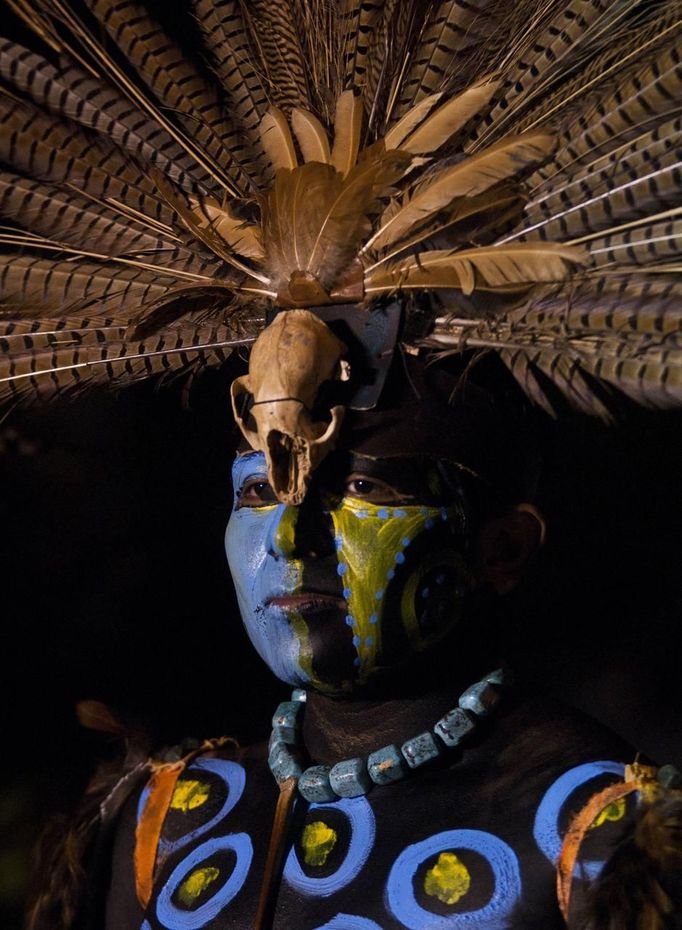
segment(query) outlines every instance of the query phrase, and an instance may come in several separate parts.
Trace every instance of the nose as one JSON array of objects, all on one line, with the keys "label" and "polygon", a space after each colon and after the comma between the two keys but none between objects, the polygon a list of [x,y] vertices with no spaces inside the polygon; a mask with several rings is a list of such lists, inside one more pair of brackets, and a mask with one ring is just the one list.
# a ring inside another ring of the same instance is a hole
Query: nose
[{"label": "nose", "polygon": [[296,507],[280,504],[273,513],[268,540],[268,552],[276,558],[293,558],[296,546],[296,529],[299,509]]},{"label": "nose", "polygon": [[311,492],[299,507],[279,504],[272,516],[268,541],[268,552],[276,558],[305,558],[309,556],[320,558],[334,553],[334,533],[331,518],[317,496]]},{"label": "nose", "polygon": [[304,560],[308,556],[319,559],[335,554],[333,525],[328,508],[323,502],[314,484],[299,507],[295,535],[295,556]]}]

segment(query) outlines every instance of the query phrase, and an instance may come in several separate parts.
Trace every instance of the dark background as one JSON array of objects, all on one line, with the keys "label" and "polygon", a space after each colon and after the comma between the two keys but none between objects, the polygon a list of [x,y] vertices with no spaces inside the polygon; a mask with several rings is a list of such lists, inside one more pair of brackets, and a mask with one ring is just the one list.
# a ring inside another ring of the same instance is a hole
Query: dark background
[{"label": "dark background", "polygon": [[[229,381],[242,363],[235,357],[223,372],[211,372],[196,381],[187,400],[181,386],[138,385],[116,395],[103,390],[45,408],[9,411],[0,426],[3,612],[2,674],[5,717],[0,808],[0,927],[18,927],[31,846],[48,814],[71,809],[80,794],[96,757],[108,750],[107,739],[79,728],[72,708],[79,698],[96,697],[111,703],[121,714],[142,716],[160,742],[172,743],[187,735],[212,736],[227,732],[245,741],[266,735],[272,709],[283,692],[254,655],[240,625],[221,543],[231,500],[229,470],[236,439],[228,398]],[[592,713],[659,761],[681,763],[679,653],[676,636],[682,598],[680,556],[682,447],[679,441],[682,414],[631,411],[617,428],[575,416],[553,428],[542,497],[550,528],[547,544],[525,585],[508,600],[516,667],[522,676]]]}]

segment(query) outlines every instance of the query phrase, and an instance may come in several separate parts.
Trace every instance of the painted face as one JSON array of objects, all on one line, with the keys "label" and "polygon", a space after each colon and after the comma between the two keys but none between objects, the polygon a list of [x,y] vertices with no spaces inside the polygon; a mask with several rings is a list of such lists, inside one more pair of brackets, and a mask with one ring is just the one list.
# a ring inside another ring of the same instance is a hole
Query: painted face
[{"label": "painted face", "polygon": [[446,635],[458,622],[464,595],[473,583],[465,562],[465,509],[461,495],[446,485],[437,468],[412,460],[372,460],[355,457],[349,465],[335,455],[320,473],[300,508],[277,503],[269,487],[264,457],[258,452],[237,457],[233,470],[235,500],[226,535],[226,550],[245,627],[257,651],[278,677],[291,685],[314,688],[332,694],[347,694],[360,689],[377,673],[398,669]]}]

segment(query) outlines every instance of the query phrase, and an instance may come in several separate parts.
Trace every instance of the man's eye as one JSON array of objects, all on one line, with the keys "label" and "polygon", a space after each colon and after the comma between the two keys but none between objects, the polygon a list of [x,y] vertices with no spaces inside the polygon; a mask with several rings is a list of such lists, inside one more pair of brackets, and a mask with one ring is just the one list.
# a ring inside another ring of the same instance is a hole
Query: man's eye
[{"label": "man's eye", "polygon": [[255,507],[278,502],[269,483],[264,478],[257,478],[246,481],[237,494],[237,507]]},{"label": "man's eye", "polygon": [[346,481],[345,490],[346,495],[375,503],[389,503],[401,501],[404,497],[398,491],[386,483],[377,479],[352,474]]}]

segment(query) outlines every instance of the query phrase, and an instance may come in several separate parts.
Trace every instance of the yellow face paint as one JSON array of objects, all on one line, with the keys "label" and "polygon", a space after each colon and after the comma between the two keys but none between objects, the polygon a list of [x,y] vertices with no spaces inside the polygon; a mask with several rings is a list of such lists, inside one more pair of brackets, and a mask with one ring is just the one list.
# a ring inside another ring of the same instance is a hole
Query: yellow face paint
[{"label": "yellow face paint", "polygon": [[337,832],[322,821],[315,821],[306,825],[303,831],[301,839],[305,864],[312,866],[324,866],[337,841]]},{"label": "yellow face paint", "polygon": [[199,868],[193,872],[183,881],[178,890],[178,898],[180,902],[186,906],[191,906],[207,887],[218,878],[220,874],[219,869],[212,867]]},{"label": "yellow face paint", "polygon": [[[363,682],[380,663],[382,644],[382,621],[386,593],[398,569],[406,561],[411,543],[423,533],[455,518],[455,509],[420,506],[400,506],[378,505],[347,496],[330,513],[334,526],[337,555],[344,596],[348,605],[348,622],[352,627],[359,669],[357,680]],[[457,550],[440,548],[414,566],[404,583],[400,606],[401,617],[390,618],[403,625],[413,651],[421,651],[445,634],[458,619],[457,605],[454,600],[447,622],[427,636],[421,631],[415,609],[415,601],[420,585],[427,574],[437,568],[450,580],[457,578],[466,584],[471,583],[462,559]]]},{"label": "yellow face paint", "polygon": [[607,805],[599,814],[592,823],[589,829],[592,830],[597,828],[608,822],[618,822],[624,817],[626,809],[626,799],[624,797],[616,800]]},{"label": "yellow face paint", "polygon": [[427,871],[424,880],[424,890],[426,894],[437,899],[446,905],[454,905],[469,891],[471,883],[471,877],[466,867],[453,852],[441,852],[435,865]]},{"label": "yellow face paint", "polygon": [[199,807],[205,803],[208,799],[210,794],[210,786],[195,780],[185,779],[180,779],[176,786],[170,804],[171,809],[180,811],[186,813]]}]

